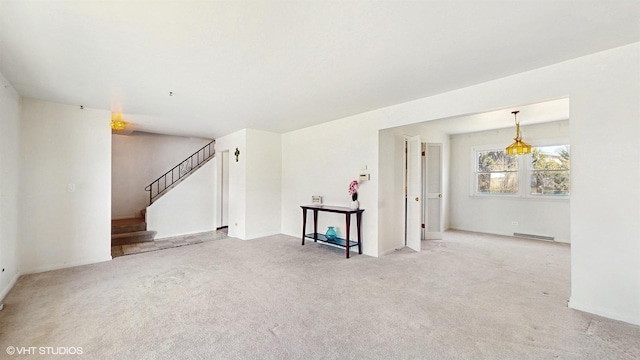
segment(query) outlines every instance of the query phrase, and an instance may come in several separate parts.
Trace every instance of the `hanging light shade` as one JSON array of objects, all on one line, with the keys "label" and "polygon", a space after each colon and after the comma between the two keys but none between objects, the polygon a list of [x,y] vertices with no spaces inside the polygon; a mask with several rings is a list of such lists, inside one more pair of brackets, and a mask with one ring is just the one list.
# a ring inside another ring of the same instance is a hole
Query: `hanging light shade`
[{"label": "hanging light shade", "polygon": [[122,130],[126,127],[126,123],[123,121],[121,112],[117,113],[117,114],[112,112],[111,127],[112,129],[117,131]]},{"label": "hanging light shade", "polygon": [[512,114],[514,114],[514,118],[516,126],[516,137],[514,138],[515,142],[505,148],[508,155],[518,155],[529,154],[531,151],[531,145],[528,144],[522,141],[520,131],[520,125],[517,119],[517,115],[520,111],[513,111]]}]

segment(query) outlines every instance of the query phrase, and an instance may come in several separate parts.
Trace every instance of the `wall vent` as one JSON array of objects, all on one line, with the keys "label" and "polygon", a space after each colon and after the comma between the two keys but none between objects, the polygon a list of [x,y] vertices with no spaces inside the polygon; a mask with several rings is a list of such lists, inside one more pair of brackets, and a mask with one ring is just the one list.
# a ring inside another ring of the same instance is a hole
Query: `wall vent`
[{"label": "wall vent", "polygon": [[519,237],[535,239],[542,240],[550,241],[554,241],[554,237],[537,235],[531,234],[517,233],[513,233],[514,236]]}]

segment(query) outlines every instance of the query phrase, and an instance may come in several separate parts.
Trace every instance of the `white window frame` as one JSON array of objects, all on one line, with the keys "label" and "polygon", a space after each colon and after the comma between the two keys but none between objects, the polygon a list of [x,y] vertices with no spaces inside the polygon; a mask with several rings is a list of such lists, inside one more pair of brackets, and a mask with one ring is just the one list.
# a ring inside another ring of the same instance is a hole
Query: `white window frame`
[{"label": "white window frame", "polygon": [[495,151],[504,151],[506,147],[497,145],[492,145],[490,146],[477,146],[472,148],[471,158],[473,159],[471,172],[473,177],[471,192],[472,196],[485,197],[502,197],[507,198],[522,197],[522,168],[523,164],[521,159],[518,157],[518,192],[514,193],[490,193],[478,192],[478,178],[477,174],[478,164],[478,152]]},{"label": "white window frame", "polygon": [[[530,154],[524,155],[517,155],[518,159],[518,192],[510,194],[506,193],[490,193],[478,192],[478,180],[477,173],[478,163],[478,152],[491,151],[505,151],[504,143],[499,145],[484,145],[472,147],[471,156],[471,174],[472,178],[470,195],[473,197],[485,198],[502,198],[506,199],[510,198],[531,199],[544,199],[565,201],[570,199],[571,193],[571,189],[568,195],[552,195],[554,194],[545,195],[531,194],[531,176],[533,171],[532,166],[532,158]],[[571,153],[571,146],[569,140],[565,138],[557,138],[538,141],[531,143],[532,148],[552,146],[561,146],[568,145]],[[572,172],[570,166],[569,170],[570,182]]]}]

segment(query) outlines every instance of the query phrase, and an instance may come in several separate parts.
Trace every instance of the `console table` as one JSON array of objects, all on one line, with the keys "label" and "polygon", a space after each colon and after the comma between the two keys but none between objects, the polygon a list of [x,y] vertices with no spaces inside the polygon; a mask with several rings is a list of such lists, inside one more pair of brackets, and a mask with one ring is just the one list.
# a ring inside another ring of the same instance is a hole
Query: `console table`
[{"label": "console table", "polygon": [[[307,206],[301,206],[303,214],[302,245],[305,245],[305,238],[310,238],[314,239],[314,242],[323,242],[346,248],[346,258],[350,258],[350,248],[356,246],[358,247],[358,253],[362,255],[361,238],[361,219],[364,209],[353,209],[345,207],[322,205],[311,205]],[[346,239],[338,238],[328,240],[324,234],[318,233],[317,224],[318,212],[327,212],[344,214],[346,222]],[[350,223],[352,214],[356,214],[357,228],[357,242],[350,241]],[[314,219],[314,231],[310,234],[305,234],[306,230],[307,210],[312,210]]]}]

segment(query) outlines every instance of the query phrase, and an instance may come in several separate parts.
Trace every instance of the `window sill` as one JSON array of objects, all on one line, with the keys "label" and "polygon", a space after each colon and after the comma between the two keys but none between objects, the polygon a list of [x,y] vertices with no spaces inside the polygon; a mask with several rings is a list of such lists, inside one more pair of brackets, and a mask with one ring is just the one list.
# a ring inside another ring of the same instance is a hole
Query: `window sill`
[{"label": "window sill", "polygon": [[517,194],[513,195],[485,194],[472,194],[469,198],[484,199],[509,200],[521,200],[530,201],[534,200],[551,201],[570,201],[570,196],[564,196],[542,195],[521,195]]}]

